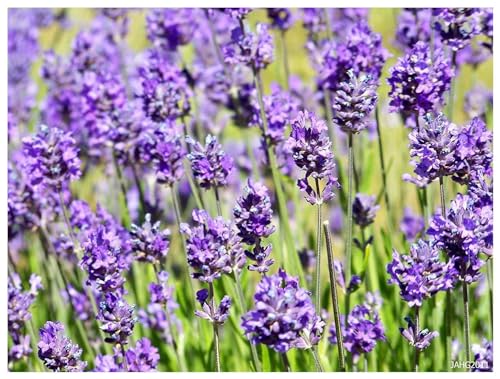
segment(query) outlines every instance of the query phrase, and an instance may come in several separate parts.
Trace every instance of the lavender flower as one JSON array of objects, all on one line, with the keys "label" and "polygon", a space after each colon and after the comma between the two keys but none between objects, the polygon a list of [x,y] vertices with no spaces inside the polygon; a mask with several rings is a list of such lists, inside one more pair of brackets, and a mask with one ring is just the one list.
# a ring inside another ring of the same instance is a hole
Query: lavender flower
[{"label": "lavender flower", "polygon": [[422,41],[427,43],[431,43],[432,27],[431,23],[432,17],[432,9],[426,8],[404,8],[399,14],[396,29],[396,42],[401,49],[405,50],[413,48],[417,42]]},{"label": "lavender flower", "polygon": [[363,228],[367,227],[369,225],[374,221],[376,214],[380,207],[380,206],[375,204],[376,200],[375,196],[366,195],[359,193],[356,195],[352,205],[353,215],[353,219],[356,224]]},{"label": "lavender flower", "polygon": [[398,284],[401,297],[407,302],[410,307],[421,307],[424,300],[436,294],[437,292],[452,289],[456,283],[457,272],[452,261],[442,262],[439,256],[439,250],[435,248],[431,242],[419,240],[410,247],[410,251],[408,255],[401,255],[395,249],[393,252],[393,259],[387,266],[387,271],[390,276],[388,284]]},{"label": "lavender flower", "polygon": [[21,359],[32,352],[30,345],[30,337],[22,335],[25,324],[32,318],[29,309],[35,300],[38,293],[42,288],[41,279],[38,275],[32,274],[29,279],[30,289],[26,291],[23,290],[21,279],[17,273],[10,273],[8,279],[8,331],[13,343],[9,353],[9,362],[13,362]]},{"label": "lavender flower", "polygon": [[70,283],[65,289],[61,291],[61,295],[66,302],[71,302],[74,312],[80,320],[85,321],[90,321],[94,315],[91,301],[85,292],[80,292],[74,287]]},{"label": "lavender flower", "polygon": [[248,66],[257,71],[264,69],[274,60],[274,45],[272,36],[268,30],[268,25],[260,23],[256,25],[256,34],[242,30],[239,26],[231,30],[231,41],[221,47],[224,57],[224,62],[230,65],[242,64]]},{"label": "lavender flower", "polygon": [[272,20],[271,27],[273,28],[285,31],[291,28],[295,20],[291,10],[287,8],[267,8],[267,16]]},{"label": "lavender flower", "polygon": [[294,347],[307,349],[318,343],[323,331],[324,323],[319,316],[315,313],[309,292],[299,287],[297,278],[289,276],[281,268],[278,273],[272,276],[264,276],[258,285],[254,296],[255,308],[251,310],[242,317],[242,327],[247,337],[254,344],[261,343],[266,345],[278,352],[283,353]]},{"label": "lavender flower", "polygon": [[135,95],[143,101],[143,109],[146,115],[156,122],[163,122],[169,119],[175,119],[188,113],[190,108],[189,99],[191,95],[189,87],[186,79],[179,69],[171,63],[157,50],[150,50],[142,65],[138,69],[138,71],[141,87]]},{"label": "lavender flower", "polygon": [[[383,326],[378,313],[374,310],[365,304],[361,304],[354,307],[347,318],[347,323],[341,319],[342,332],[343,340],[345,349],[351,353],[353,358],[353,362],[357,363],[361,354],[365,354],[370,352],[375,348],[377,341],[385,341],[386,339]],[[328,339],[331,344],[337,344],[337,339],[335,326],[333,323],[330,328],[330,336]]]},{"label": "lavender flower", "polygon": [[141,227],[134,225],[131,226],[132,247],[135,252],[137,261],[143,261],[150,262],[154,264],[161,262],[167,255],[170,243],[169,240],[170,232],[167,228],[160,232],[160,222],[158,221],[153,224],[151,222],[151,216],[148,212],[145,217],[145,221]]},{"label": "lavender flower", "polygon": [[423,217],[419,216],[420,215],[414,213],[409,207],[405,207],[403,217],[399,225],[400,229],[404,235],[407,241],[413,242],[418,235],[421,234],[424,229],[425,225]]},{"label": "lavender flower", "polygon": [[340,129],[346,133],[351,133],[355,134],[367,128],[368,119],[375,107],[377,99],[376,88],[376,83],[368,76],[360,77],[356,77],[351,69],[347,73],[349,77],[349,81],[340,83],[334,97],[332,106],[335,112],[333,122],[340,127]]},{"label": "lavender flower", "polygon": [[434,51],[432,60],[429,46],[424,42],[419,41],[414,46],[404,57],[398,59],[397,64],[390,69],[390,76],[387,81],[391,87],[389,94],[390,98],[390,111],[395,112],[399,111],[403,112],[407,115],[417,113],[424,114],[437,108],[443,101],[444,93],[449,90],[454,73],[449,61],[445,57],[442,49],[436,48]]},{"label": "lavender flower", "polygon": [[227,185],[227,179],[234,167],[232,158],[222,150],[222,146],[218,143],[217,138],[211,135],[207,135],[204,147],[199,142],[195,141],[189,136],[186,137],[186,142],[191,145],[192,150],[188,157],[191,163],[194,177],[197,179],[201,187],[207,189],[214,188]]},{"label": "lavender flower", "polygon": [[152,345],[150,340],[144,337],[137,341],[135,346],[133,349],[132,347],[127,350],[125,354],[128,366],[129,371],[136,372],[147,372],[156,371],[156,368],[159,362],[160,356],[157,348]]},{"label": "lavender flower", "polygon": [[123,346],[128,343],[128,337],[132,334],[134,326],[137,320],[134,316],[134,312],[135,306],[131,306],[119,295],[112,293],[107,293],[104,300],[100,303],[97,318],[102,324],[100,328],[108,335],[105,339],[106,342]]},{"label": "lavender flower", "polygon": [[208,293],[206,290],[201,290],[197,292],[197,299],[202,307],[202,310],[195,310],[195,315],[217,325],[221,325],[225,323],[225,322],[229,316],[229,311],[232,304],[231,298],[227,295],[223,297],[219,305],[215,310],[211,304],[207,303]]},{"label": "lavender flower", "polygon": [[473,371],[493,372],[493,343],[484,338],[483,339],[481,345],[477,344],[472,345],[472,350],[474,354],[474,360],[476,364],[472,370]]},{"label": "lavender flower", "polygon": [[96,357],[94,364],[94,372],[119,372],[123,371],[121,365],[118,361],[118,354],[114,355],[100,355],[99,353]]},{"label": "lavender flower", "polygon": [[155,47],[161,50],[166,50],[175,51],[181,46],[188,44],[192,39],[196,29],[196,22],[195,15],[198,10],[187,8],[172,9],[165,8],[161,9],[153,9],[148,12],[146,16],[146,27],[148,39],[152,42]]},{"label": "lavender flower", "polygon": [[464,99],[463,109],[469,118],[479,117],[484,119],[488,110],[492,108],[493,104],[493,92],[489,89],[480,84],[476,84],[465,94]]},{"label": "lavender flower", "polygon": [[481,218],[476,212],[472,198],[467,195],[458,194],[456,198],[451,202],[451,206],[444,218],[442,215],[435,215],[431,220],[427,233],[434,238],[434,243],[436,247],[443,250],[448,256],[453,264],[457,272],[459,280],[464,281],[469,284],[478,281],[481,275],[479,271],[485,262],[480,259],[479,253],[488,253],[490,247],[488,244],[488,225],[483,224]]},{"label": "lavender flower", "polygon": [[62,189],[63,184],[77,179],[81,176],[80,165],[80,161],[78,157],[78,150],[70,133],[66,133],[59,129],[49,127],[42,125],[36,135],[31,137],[26,137],[23,141],[23,149],[26,161],[25,166],[32,186],[45,185],[58,191]]},{"label": "lavender flower", "polygon": [[38,356],[44,363],[47,368],[55,372],[63,371],[68,372],[80,372],[84,370],[88,363],[81,360],[82,349],[77,344],[73,344],[71,340],[64,334],[64,326],[58,322],[47,321],[44,326],[40,330],[40,339],[38,343]]},{"label": "lavender flower", "polygon": [[251,8],[222,8],[222,11],[228,15],[232,18],[236,20],[241,20],[245,19],[247,15],[251,12]]},{"label": "lavender flower", "polygon": [[249,178],[243,195],[238,198],[237,203],[233,211],[235,222],[239,231],[239,235],[244,243],[250,244],[254,244],[259,240],[270,236],[274,232],[275,228],[272,224],[272,217],[273,213],[268,190],[265,185],[259,182],[254,182]]},{"label": "lavender flower", "polygon": [[440,334],[436,331],[430,332],[428,329],[420,330],[416,330],[416,326],[410,317],[405,317],[405,321],[407,321],[408,325],[407,329],[399,328],[402,335],[410,344],[412,346],[421,351],[425,349],[430,346],[430,342]]},{"label": "lavender flower", "polygon": [[480,19],[481,13],[479,8],[434,8],[433,11],[434,21],[434,29],[438,32],[443,43],[451,47],[453,51],[457,51],[465,47],[473,37],[481,32],[481,28]]},{"label": "lavender flower", "polygon": [[[320,203],[332,199],[334,195],[333,190],[339,187],[337,179],[334,175],[335,165],[331,148],[331,143],[327,135],[327,128],[325,122],[316,118],[316,116],[306,111],[302,111],[292,123],[292,131],[289,140],[293,154],[293,158],[297,166],[305,172],[304,178],[300,179],[297,183],[301,191],[305,193],[305,197],[308,202],[312,204]],[[319,188],[313,189],[309,183],[309,177],[317,180],[326,179],[326,184],[322,191]]]},{"label": "lavender flower", "polygon": [[220,217],[212,219],[206,211],[194,209],[192,215],[195,226],[190,227],[186,224],[181,224],[181,232],[186,235],[187,251],[187,259],[190,266],[196,271],[192,273],[192,277],[204,282],[210,283],[219,278],[224,274],[230,273],[234,270],[239,270],[243,266],[245,262],[240,239],[234,229],[232,224]]}]

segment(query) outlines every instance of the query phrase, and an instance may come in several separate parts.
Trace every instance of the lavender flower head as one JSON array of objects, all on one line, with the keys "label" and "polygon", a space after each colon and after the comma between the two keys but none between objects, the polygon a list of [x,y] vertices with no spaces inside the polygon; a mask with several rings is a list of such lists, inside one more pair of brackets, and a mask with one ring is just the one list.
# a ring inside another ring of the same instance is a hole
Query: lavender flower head
[{"label": "lavender flower head", "polygon": [[401,10],[400,14],[398,15],[398,19],[396,33],[396,44],[403,50],[412,49],[417,42],[422,41],[427,43],[431,43],[432,27],[431,23],[432,17],[432,9],[426,8],[406,8]]},{"label": "lavender flower head", "polygon": [[192,39],[196,29],[196,22],[195,17],[196,9],[185,8],[173,9],[164,8],[162,9],[153,9],[146,14],[146,27],[148,39],[152,42],[155,47],[162,50],[171,51],[175,51],[181,46],[188,44]]},{"label": "lavender flower head", "polygon": [[493,372],[493,342],[486,339],[484,337],[481,344],[474,344],[471,349],[474,354],[474,360],[476,364],[472,370],[472,371]]},{"label": "lavender flower head", "polygon": [[404,213],[403,218],[402,218],[399,226],[407,241],[411,242],[414,241],[417,236],[423,232],[425,225],[424,219],[421,215],[416,214],[409,208],[405,206]]},{"label": "lavender flower head", "polygon": [[[377,341],[386,341],[384,329],[377,311],[365,304],[361,304],[354,307],[347,318],[347,323],[341,319],[342,333],[345,349],[351,353],[353,357],[353,362],[357,363],[361,355],[371,352],[375,348]],[[335,326],[333,323],[330,328],[330,335],[328,339],[331,344],[337,344],[337,338]]]},{"label": "lavender flower head", "polygon": [[156,371],[156,369],[160,359],[160,356],[157,348],[152,345],[150,340],[144,337],[137,341],[135,347],[131,347],[126,351],[125,355],[127,362],[129,371],[134,372],[147,372]]},{"label": "lavender flower head", "polygon": [[80,166],[80,160],[78,157],[78,149],[75,142],[70,133],[54,128],[49,128],[43,124],[36,135],[30,137],[26,137],[23,141],[23,149],[26,161],[25,166],[28,175],[32,186],[45,185],[50,188],[60,191],[65,183],[78,179],[81,175]]},{"label": "lavender flower head", "polygon": [[457,272],[452,261],[444,262],[440,260],[439,250],[433,246],[432,242],[419,240],[411,246],[409,254],[405,255],[399,254],[395,249],[393,252],[393,259],[387,266],[387,271],[390,276],[388,284],[397,284],[400,289],[400,296],[408,303],[409,307],[421,307],[425,299],[429,298],[440,291],[445,291],[454,287],[456,283]]},{"label": "lavender flower head", "polygon": [[134,315],[135,306],[130,306],[122,296],[112,293],[107,293],[104,300],[100,303],[97,318],[102,324],[100,328],[108,335],[105,339],[105,342],[113,344],[120,344],[122,347],[128,343],[128,337],[132,335],[134,326],[137,321],[136,317]]},{"label": "lavender flower head", "polygon": [[187,257],[188,263],[193,269],[192,277],[203,282],[212,282],[216,279],[220,278],[223,274],[228,274],[235,270],[239,270],[244,265],[245,261],[240,238],[234,229],[232,224],[220,217],[212,219],[206,211],[194,209],[192,215],[195,225],[191,227],[186,224],[181,224],[181,232],[186,235],[187,253]]},{"label": "lavender flower head", "polygon": [[430,346],[431,341],[440,334],[436,331],[431,332],[427,329],[417,330],[415,325],[410,317],[405,317],[405,321],[407,321],[408,325],[407,329],[399,328],[401,334],[410,344],[412,346],[421,351],[425,349]]},{"label": "lavender flower head", "polygon": [[287,8],[267,8],[267,15],[271,20],[271,27],[282,31],[286,31],[292,27],[295,20],[291,10]]},{"label": "lavender flower head", "polygon": [[221,47],[224,57],[224,62],[230,65],[242,64],[250,67],[254,70],[259,71],[267,67],[274,59],[274,44],[272,36],[268,30],[268,25],[260,23],[256,25],[256,33],[252,33],[247,31],[242,30],[239,26],[233,29],[231,33],[231,41]]},{"label": "lavender flower head", "polygon": [[332,106],[334,110],[334,115],[333,122],[340,127],[340,129],[346,133],[351,133],[356,134],[368,127],[368,120],[375,107],[377,99],[378,98],[376,92],[377,86],[370,76],[366,76],[356,77],[353,71],[349,70],[347,73],[349,81],[340,83],[334,97]]},{"label": "lavender flower head", "polygon": [[[334,195],[333,190],[339,187],[337,179],[334,175],[335,165],[331,148],[331,142],[327,135],[327,127],[323,120],[317,119],[315,115],[306,111],[301,111],[292,123],[292,130],[288,142],[291,146],[294,161],[299,168],[305,172],[304,178],[300,179],[297,183],[301,191],[305,193],[306,200],[312,204],[320,203],[332,199]],[[312,188],[308,181],[309,177],[317,180],[326,179],[326,184],[323,190]]]},{"label": "lavender flower head", "polygon": [[222,8],[223,12],[228,15],[232,18],[236,20],[241,20],[245,19],[247,15],[251,12],[252,8]]},{"label": "lavender flower head", "polygon": [[154,264],[161,262],[167,255],[170,243],[169,241],[170,231],[167,229],[160,231],[160,222],[158,221],[153,224],[151,222],[151,216],[148,212],[145,217],[145,221],[141,227],[134,225],[131,226],[132,247],[135,252],[137,261],[143,261],[150,262]]},{"label": "lavender flower head", "polygon": [[40,330],[40,338],[38,344],[38,356],[44,363],[47,368],[55,372],[80,372],[84,370],[88,363],[81,360],[82,349],[77,344],[73,344],[71,340],[64,334],[64,326],[58,322],[47,321],[44,326]]},{"label": "lavender flower head", "polygon": [[230,297],[226,295],[223,297],[218,307],[214,309],[213,306],[214,304],[207,302],[208,296],[208,291],[205,289],[201,289],[203,290],[198,291],[196,295],[197,299],[202,307],[202,310],[196,310],[195,315],[217,325],[221,325],[225,323],[225,322],[229,316],[229,313],[232,302]]},{"label": "lavender flower head", "polygon": [[433,28],[438,32],[443,43],[451,47],[452,51],[457,51],[465,47],[473,37],[481,32],[481,10],[478,8],[433,8],[434,23]]},{"label": "lavender flower head", "polygon": [[205,142],[205,146],[194,140],[189,136],[186,137],[186,142],[191,145],[192,150],[188,157],[190,161],[194,177],[197,179],[201,187],[205,189],[215,188],[227,185],[229,175],[234,168],[233,159],[223,151],[222,146],[218,143],[217,138],[211,135],[207,135]]},{"label": "lavender flower head", "polygon": [[484,261],[480,259],[480,253],[487,254],[491,248],[488,244],[489,225],[482,222],[483,220],[477,212],[472,198],[467,195],[458,194],[456,198],[451,202],[450,208],[447,212],[446,217],[439,215],[435,215],[431,220],[427,233],[434,238],[434,243],[436,247],[443,250],[448,256],[456,269],[459,280],[464,281],[469,284],[478,281],[481,275],[480,268],[484,265]]},{"label": "lavender flower head", "polygon": [[444,93],[449,90],[454,73],[450,63],[446,58],[442,49],[436,48],[431,59],[431,55],[429,45],[424,42],[419,41],[414,46],[405,56],[399,59],[395,66],[390,69],[390,76],[388,82],[391,88],[389,93],[390,99],[390,112],[402,112],[407,115],[418,113],[423,114],[436,109],[444,102]]},{"label": "lavender flower head", "polygon": [[263,277],[257,287],[254,297],[255,307],[242,317],[242,327],[247,337],[254,344],[263,343],[278,352],[283,353],[292,348],[298,348],[307,349],[318,343],[323,331],[324,323],[315,312],[313,304],[310,298],[310,293],[299,286],[297,278],[289,276],[281,268],[277,274]]},{"label": "lavender flower head", "polygon": [[260,239],[269,237],[276,229],[272,223],[272,217],[273,213],[268,190],[266,186],[259,182],[254,182],[249,178],[243,195],[238,198],[237,203],[233,211],[234,219],[243,243],[254,244]]},{"label": "lavender flower head", "polygon": [[493,92],[489,89],[480,84],[475,84],[470,90],[465,93],[464,100],[463,109],[469,118],[479,117],[484,119],[488,110],[492,108],[493,104]]},{"label": "lavender flower head", "polygon": [[354,222],[361,227],[364,228],[371,224],[374,221],[376,214],[380,207],[380,206],[375,204],[376,200],[375,196],[365,195],[367,194],[357,193],[352,205],[353,217]]}]

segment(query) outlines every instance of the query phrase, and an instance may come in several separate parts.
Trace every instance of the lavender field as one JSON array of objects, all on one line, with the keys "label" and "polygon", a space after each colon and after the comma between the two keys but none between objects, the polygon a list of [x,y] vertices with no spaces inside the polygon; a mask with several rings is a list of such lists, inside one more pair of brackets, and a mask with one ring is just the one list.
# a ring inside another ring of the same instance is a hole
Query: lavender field
[{"label": "lavender field", "polygon": [[249,371],[256,372],[309,371],[493,371],[493,10],[484,8],[327,9],[247,8],[169,9],[8,9],[8,367],[10,371],[114,372],[119,371]]}]

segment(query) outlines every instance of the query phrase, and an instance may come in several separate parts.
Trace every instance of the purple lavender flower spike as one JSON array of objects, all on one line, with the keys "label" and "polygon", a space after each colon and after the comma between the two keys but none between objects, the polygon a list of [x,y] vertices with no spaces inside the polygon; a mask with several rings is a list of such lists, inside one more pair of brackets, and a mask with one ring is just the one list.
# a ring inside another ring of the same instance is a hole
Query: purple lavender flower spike
[{"label": "purple lavender flower spike", "polygon": [[148,12],[146,16],[146,28],[148,38],[156,48],[161,50],[174,51],[180,47],[189,43],[193,37],[196,29],[196,25],[195,14],[198,10],[187,8],[172,9],[165,8],[161,9],[153,9]]},{"label": "purple lavender flower spike", "polygon": [[409,208],[405,206],[404,213],[403,218],[402,218],[399,226],[407,241],[413,242],[417,236],[421,234],[424,229],[425,225],[424,219],[421,215],[416,214]]},{"label": "purple lavender flower spike", "polygon": [[23,149],[26,161],[25,166],[32,186],[45,185],[58,191],[60,191],[65,183],[78,179],[81,175],[80,166],[80,161],[78,157],[78,149],[75,145],[75,141],[69,133],[64,132],[60,129],[52,128],[42,125],[35,136],[27,137],[23,140]]},{"label": "purple lavender flower spike", "polygon": [[272,245],[262,246],[259,241],[251,250],[245,250],[245,254],[248,258],[254,262],[248,266],[249,271],[256,271],[262,274],[268,272],[270,267],[275,263],[274,259],[269,258],[272,251]]},{"label": "purple lavender flower spike", "polygon": [[272,20],[271,27],[273,28],[285,31],[292,27],[295,20],[291,10],[287,8],[267,8],[267,16]]},{"label": "purple lavender flower spike", "polygon": [[224,274],[228,274],[236,270],[240,270],[245,262],[240,238],[231,223],[220,217],[212,219],[206,211],[194,209],[192,214],[194,226],[190,226],[186,224],[181,224],[181,232],[186,235],[187,251],[187,257],[188,263],[193,269],[192,277],[201,281],[210,283],[219,278]]},{"label": "purple lavender flower spike", "polygon": [[339,83],[337,92],[334,97],[332,106],[334,110],[334,115],[333,122],[340,127],[340,129],[346,133],[351,133],[355,134],[367,128],[369,118],[374,109],[378,98],[376,93],[377,85],[370,76],[356,77],[353,71],[349,70],[347,73],[349,81]]},{"label": "purple lavender flower spike", "polygon": [[191,145],[192,150],[188,157],[191,163],[194,177],[197,179],[201,187],[207,189],[226,186],[228,182],[227,180],[229,175],[234,168],[233,159],[222,150],[222,146],[218,143],[217,138],[211,135],[207,135],[205,142],[205,146],[194,140],[189,136],[186,137],[186,142]]},{"label": "purple lavender flower spike", "polygon": [[63,371],[66,372],[80,372],[84,370],[88,363],[81,360],[82,349],[77,344],[73,344],[71,340],[64,334],[64,326],[58,322],[47,321],[44,326],[40,330],[40,339],[38,343],[38,356],[44,363],[47,368],[55,372]]},{"label": "purple lavender flower spike", "polygon": [[[381,322],[378,312],[365,304],[361,304],[354,307],[347,318],[347,324],[344,319],[341,319],[342,334],[344,342],[345,349],[351,353],[353,357],[353,362],[357,363],[361,355],[369,353],[375,348],[377,341],[385,341],[386,339],[384,328]],[[331,344],[337,344],[337,338],[335,326],[333,323],[330,328],[330,335],[328,339]]]},{"label": "purple lavender flower spike", "polygon": [[118,361],[118,355],[100,355],[99,353],[96,357],[94,364],[94,372],[121,372],[122,370],[121,364]]},{"label": "purple lavender flower spike", "polygon": [[129,348],[126,352],[126,358],[128,366],[129,371],[134,372],[147,372],[156,371],[157,366],[159,362],[160,356],[157,348],[152,345],[150,340],[144,337],[137,341],[135,347]]},{"label": "purple lavender flower spike", "polygon": [[454,73],[450,62],[446,59],[442,49],[436,47],[432,60],[429,45],[424,42],[419,41],[414,46],[404,57],[398,59],[397,64],[390,69],[390,76],[387,81],[391,87],[389,94],[390,98],[390,112],[403,112],[406,116],[417,113],[422,114],[438,109],[444,100],[444,93],[449,90]]},{"label": "purple lavender flower spike", "polygon": [[[297,182],[299,189],[303,192],[306,199],[309,203],[314,204],[328,201],[333,198],[334,194],[333,190],[339,187],[339,183],[334,175],[335,165],[331,148],[331,142],[327,135],[327,128],[324,121],[316,118],[314,114],[312,114],[307,111],[301,111],[297,117],[292,123],[292,130],[288,142],[291,146],[294,161],[299,168],[305,172],[305,176]],[[323,190],[313,189],[308,180],[310,177],[314,179],[327,181]]]},{"label": "purple lavender flower spike", "polygon": [[438,32],[443,43],[451,47],[454,52],[464,48],[474,36],[478,35],[481,31],[481,10],[478,8],[433,8],[434,23],[433,28]]},{"label": "purple lavender flower spike", "polygon": [[493,372],[493,345],[492,341],[488,341],[487,339],[483,338],[481,345],[477,344],[472,345],[472,351],[474,354],[474,360],[476,364],[472,371],[475,372]]},{"label": "purple lavender flower spike", "polygon": [[406,320],[409,326],[405,329],[400,327],[400,332],[403,337],[410,343],[410,345],[421,351],[425,349],[430,346],[431,341],[440,334],[436,331],[431,332],[427,329],[417,331],[415,325],[410,317],[405,317],[405,322]]},{"label": "purple lavender flower spike", "polygon": [[387,271],[390,277],[387,283],[398,284],[401,297],[408,303],[409,307],[421,307],[424,300],[434,295],[438,292],[454,288],[458,274],[452,261],[442,262],[439,256],[439,250],[429,241],[419,240],[411,246],[409,254],[405,255],[401,255],[397,251],[393,250],[393,259],[387,266]]},{"label": "purple lavender flower spike", "polygon": [[465,94],[464,99],[463,109],[469,118],[479,117],[484,119],[488,110],[492,108],[493,104],[493,92],[489,89],[480,84],[476,84]]},{"label": "purple lavender flower spike", "polygon": [[473,198],[467,195],[458,194],[456,198],[453,200],[445,218],[440,215],[435,215],[431,220],[427,233],[434,238],[433,242],[437,248],[442,249],[448,256],[456,269],[458,279],[469,284],[478,281],[481,275],[480,268],[484,265],[484,261],[480,259],[480,253],[486,253],[486,256],[492,247],[487,245],[489,240],[488,236],[490,232],[488,224],[483,223],[481,217],[476,211]]},{"label": "purple lavender flower spike", "polygon": [[94,314],[91,301],[85,292],[80,292],[74,287],[69,283],[65,290],[61,290],[61,295],[66,302],[71,302],[76,314],[79,319],[83,321],[87,321],[91,320]]},{"label": "purple lavender flower spike", "polygon": [[223,297],[219,305],[216,309],[213,309],[212,304],[206,303],[207,297],[204,297],[206,293],[201,290],[197,292],[197,298],[202,306],[202,310],[196,310],[195,315],[217,325],[221,325],[225,323],[225,322],[229,316],[229,311],[232,304],[231,298],[227,295]]},{"label": "purple lavender flower spike", "polygon": [[318,343],[323,331],[324,323],[316,313],[309,292],[299,287],[297,278],[289,276],[281,268],[278,273],[272,276],[264,276],[258,285],[254,297],[255,307],[242,317],[242,327],[247,337],[254,344],[263,343],[278,352],[283,353],[292,348],[298,348],[307,349]]},{"label": "purple lavender flower spike", "polygon": [[272,218],[273,212],[268,190],[266,186],[259,182],[254,182],[250,179],[248,179],[243,195],[238,198],[237,203],[233,211],[234,219],[243,243],[254,244],[260,239],[269,237],[275,231],[275,227],[272,223]]},{"label": "purple lavender flower spike", "polygon": [[113,293],[107,293],[104,300],[100,304],[97,318],[102,324],[100,328],[108,335],[104,341],[113,344],[120,344],[122,347],[128,343],[128,337],[132,334],[134,326],[137,321],[136,317],[134,315],[135,306],[130,306],[125,300],[125,299]]},{"label": "purple lavender flower spike", "polygon": [[132,225],[131,228],[132,247],[135,252],[136,258],[139,261],[149,262],[155,264],[161,262],[166,256],[168,252],[170,243],[169,240],[170,232],[168,229],[160,230],[160,222],[158,221],[153,224],[151,222],[151,214],[145,214],[145,221],[142,226]]},{"label": "purple lavender flower spike", "polygon": [[432,27],[431,23],[432,17],[432,9],[426,8],[406,8],[401,10],[398,19],[396,33],[396,44],[403,50],[412,49],[417,42],[422,41],[427,43],[431,43]]},{"label": "purple lavender flower spike", "polygon": [[356,195],[352,205],[353,211],[353,219],[356,224],[363,228],[364,228],[371,224],[374,220],[377,212],[380,208],[380,206],[376,204],[376,200],[375,196],[358,193]]}]

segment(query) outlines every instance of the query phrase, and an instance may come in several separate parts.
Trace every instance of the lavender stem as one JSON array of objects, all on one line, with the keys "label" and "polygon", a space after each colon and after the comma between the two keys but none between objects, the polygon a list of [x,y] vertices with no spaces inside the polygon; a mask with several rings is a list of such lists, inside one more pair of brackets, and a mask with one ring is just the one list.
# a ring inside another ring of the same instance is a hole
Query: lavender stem
[{"label": "lavender stem", "polygon": [[[221,372],[220,358],[219,343],[218,325],[215,323],[213,323],[214,339],[214,349],[216,365],[217,372]],[[211,304],[212,310],[215,310],[215,300],[213,283],[211,281],[209,284],[209,293]]]},{"label": "lavender stem", "polygon": [[390,205],[388,193],[387,178],[384,156],[383,148],[382,137],[380,126],[378,105],[375,108],[375,116],[377,132],[378,143],[379,157],[382,175],[382,181],[384,188],[384,198],[387,208],[388,213],[390,214]]},{"label": "lavender stem", "polygon": [[[321,307],[321,298],[320,283],[321,261],[321,256],[322,236],[321,232],[322,226],[322,212],[321,210],[322,206],[321,202],[317,202],[317,237],[316,241],[317,247],[316,253],[315,288],[315,303],[316,313],[320,315]],[[318,195],[320,194],[319,181],[318,177],[315,180],[316,187],[316,191]]]},{"label": "lavender stem", "polygon": [[285,352],[281,354],[282,359],[285,370],[285,371],[290,372],[292,371],[291,368],[286,352]]},{"label": "lavender stem", "polygon": [[466,361],[469,362],[471,361],[471,354],[470,335],[470,331],[469,308],[469,299],[468,286],[467,282],[463,279],[463,294],[464,316],[464,325],[465,343],[465,347]]},{"label": "lavender stem", "polygon": [[334,264],[333,251],[330,230],[329,225],[329,221],[327,220],[323,222],[324,232],[325,236],[327,252],[329,274],[330,284],[330,291],[332,300],[332,304],[334,316],[335,327],[337,339],[337,344],[339,361],[339,365],[340,371],[345,371],[345,357],[344,352],[342,331],[340,321],[340,315],[338,298],[336,273]]},{"label": "lavender stem", "polygon": [[321,364],[319,357],[317,353],[317,344],[310,349],[315,363],[316,371],[319,372],[324,372],[324,370]]},{"label": "lavender stem", "polygon": [[222,211],[220,199],[218,188],[217,186],[214,186],[215,200],[216,198],[217,213],[219,217],[222,217]]},{"label": "lavender stem", "polygon": [[[415,334],[418,335],[420,331],[419,311],[419,307],[417,305],[415,308]],[[419,354],[420,352],[418,348],[416,346],[415,348],[414,367],[414,371],[417,372],[419,371]]]},{"label": "lavender stem", "polygon": [[[353,163],[354,159],[353,154],[353,137],[352,133],[349,133],[348,140],[348,185],[347,220],[348,224],[347,229],[346,252],[346,286],[349,282],[352,274],[352,268],[351,264],[352,258],[352,230],[353,226],[352,203],[353,181]],[[347,291],[345,303],[345,314],[349,314],[350,302],[350,295],[349,291]]]}]

